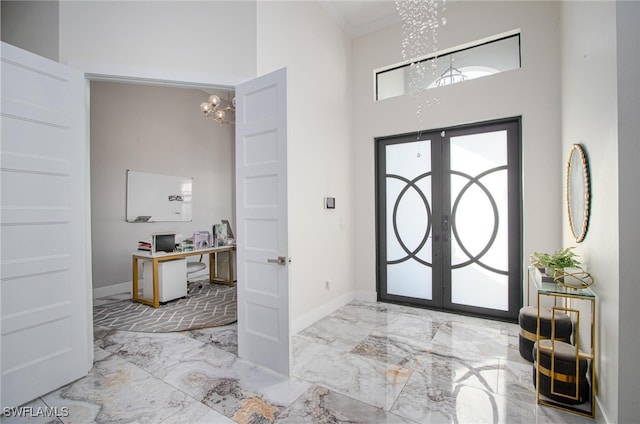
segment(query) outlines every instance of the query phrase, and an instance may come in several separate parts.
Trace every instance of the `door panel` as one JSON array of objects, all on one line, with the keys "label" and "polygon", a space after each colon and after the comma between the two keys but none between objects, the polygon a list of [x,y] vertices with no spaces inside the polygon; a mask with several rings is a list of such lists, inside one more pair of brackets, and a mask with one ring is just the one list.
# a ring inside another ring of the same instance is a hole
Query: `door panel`
[{"label": "door panel", "polygon": [[91,367],[93,357],[89,254],[88,247],[88,182],[86,136],[84,122],[85,116],[84,75],[55,62],[2,43],[2,74],[1,239],[1,317],[2,381],[1,404],[8,407],[20,405],[85,375]]},{"label": "door panel", "polygon": [[286,70],[282,69],[243,84],[236,88],[237,109],[236,124],[236,161],[238,240],[237,252],[238,264],[238,344],[239,356],[287,375],[290,373],[290,361],[289,288],[288,261],[279,259],[288,257],[287,200]]},{"label": "door panel", "polygon": [[497,131],[461,136],[450,136],[450,140],[451,226],[451,302],[455,304],[473,306],[507,311],[509,306],[508,297],[508,230],[509,226],[508,215],[507,131]]},{"label": "door panel", "polygon": [[432,300],[432,211],[431,180],[431,140],[386,145],[386,216],[387,294]]},{"label": "door panel", "polygon": [[380,299],[512,319],[517,316],[521,293],[519,129],[519,120],[506,120],[422,133],[379,139],[377,147],[378,243],[378,290]]}]

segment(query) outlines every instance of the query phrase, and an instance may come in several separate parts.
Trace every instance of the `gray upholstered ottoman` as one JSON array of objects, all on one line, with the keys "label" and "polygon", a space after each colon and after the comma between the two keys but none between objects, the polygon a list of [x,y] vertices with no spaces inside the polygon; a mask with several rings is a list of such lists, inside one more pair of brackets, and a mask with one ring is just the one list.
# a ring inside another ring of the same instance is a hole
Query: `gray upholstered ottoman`
[{"label": "gray upholstered ottoman", "polygon": [[[590,386],[587,377],[589,364],[587,358],[579,357],[579,365],[576,370],[576,347],[567,343],[556,341],[553,345],[554,362],[552,367],[551,340],[540,340],[540,354],[539,375],[540,393],[554,401],[572,405],[584,403],[589,400]],[[536,386],[536,368],[538,364],[534,361],[533,370],[533,382]],[[537,342],[532,350],[535,359],[538,346]],[[553,379],[553,394],[550,386]]]},{"label": "gray upholstered ottoman", "polygon": [[[522,357],[532,363],[535,357],[532,353],[533,346],[536,341],[537,326],[538,308],[531,306],[526,306],[520,309],[519,316],[520,333],[519,338],[519,350]],[[573,328],[570,316],[557,310],[555,313],[555,340],[570,342]],[[543,306],[540,310],[540,335],[542,339],[547,339],[551,337],[552,327],[552,308]]]}]

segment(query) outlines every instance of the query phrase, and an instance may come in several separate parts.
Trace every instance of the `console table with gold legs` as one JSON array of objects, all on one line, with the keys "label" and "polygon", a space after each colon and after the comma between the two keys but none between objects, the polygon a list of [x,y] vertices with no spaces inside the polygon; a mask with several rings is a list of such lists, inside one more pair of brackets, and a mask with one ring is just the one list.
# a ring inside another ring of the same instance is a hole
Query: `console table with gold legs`
[{"label": "console table with gold legs", "polygon": [[[161,262],[185,258],[190,256],[207,254],[209,257],[209,281],[212,283],[218,283],[233,286],[234,282],[233,263],[233,253],[236,246],[225,246],[221,247],[203,248],[185,252],[155,253],[134,252],[132,256],[133,286],[132,301],[149,305],[155,308],[159,308],[159,291],[158,264]],[[138,263],[141,260],[152,261],[153,277],[153,298],[151,299],[139,296],[138,290],[139,286]],[[228,267],[227,278],[219,278],[217,271],[217,254],[226,252],[228,255]]]},{"label": "console table with gold legs", "polygon": [[[532,282],[537,294],[538,313],[534,370],[537,403],[592,418],[595,416],[595,398],[597,387],[596,364],[596,295],[590,287],[582,288],[574,288],[542,280],[542,274],[532,266],[529,270],[527,286]],[[555,320],[556,312],[570,316],[574,327],[572,343],[566,343],[555,335],[556,324]],[[541,335],[540,306],[551,306],[551,337],[546,340]],[[544,393],[540,393],[544,382]]]}]

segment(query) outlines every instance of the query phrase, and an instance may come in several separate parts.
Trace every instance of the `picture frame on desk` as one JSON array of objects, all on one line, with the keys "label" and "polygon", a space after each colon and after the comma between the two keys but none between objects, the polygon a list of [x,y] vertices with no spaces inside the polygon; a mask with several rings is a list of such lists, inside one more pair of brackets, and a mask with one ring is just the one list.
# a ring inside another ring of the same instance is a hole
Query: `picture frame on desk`
[{"label": "picture frame on desk", "polygon": [[227,228],[227,239],[230,240],[234,240],[235,238],[230,224],[228,220],[224,219],[220,221],[223,223],[221,224],[226,224]]},{"label": "picture frame on desk", "polygon": [[228,225],[224,223],[220,224],[215,224],[213,227],[214,238],[214,242],[213,246],[216,247],[226,246],[228,238]]}]

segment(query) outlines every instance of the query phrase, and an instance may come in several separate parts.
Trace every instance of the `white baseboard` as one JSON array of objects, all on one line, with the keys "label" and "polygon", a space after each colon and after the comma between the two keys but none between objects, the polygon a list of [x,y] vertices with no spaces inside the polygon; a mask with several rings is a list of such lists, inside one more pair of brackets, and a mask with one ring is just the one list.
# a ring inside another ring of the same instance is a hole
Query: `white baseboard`
[{"label": "white baseboard", "polygon": [[332,313],[356,298],[356,292],[349,292],[330,301],[292,321],[292,334],[296,334],[326,316]]},{"label": "white baseboard", "polygon": [[610,420],[607,413],[606,409],[603,408],[603,406],[600,401],[599,397],[596,395],[595,399],[596,403],[595,408],[597,405],[597,408],[602,416],[604,423],[609,424],[609,423],[613,423],[615,421]]},{"label": "white baseboard", "polygon": [[96,299],[110,296],[118,294],[127,293],[132,294],[132,282],[124,282],[107,286],[99,287],[93,289],[93,299]]}]

